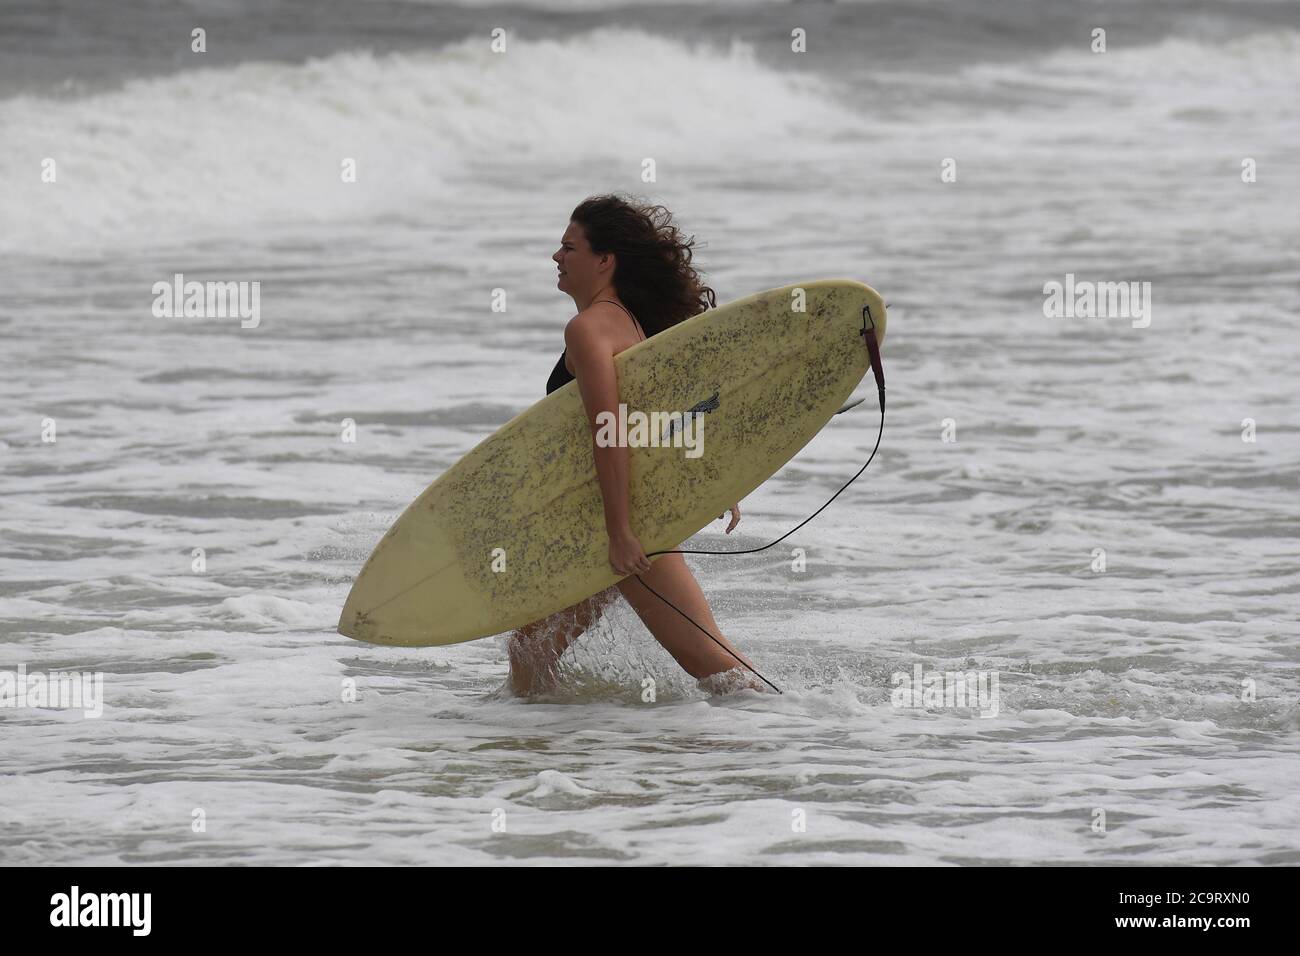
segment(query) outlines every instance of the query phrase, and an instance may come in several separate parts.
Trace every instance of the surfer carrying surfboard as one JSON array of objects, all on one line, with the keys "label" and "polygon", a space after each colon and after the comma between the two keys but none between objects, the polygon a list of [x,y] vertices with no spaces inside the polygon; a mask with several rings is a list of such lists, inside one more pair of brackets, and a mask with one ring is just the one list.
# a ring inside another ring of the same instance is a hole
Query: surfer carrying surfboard
[{"label": "surfer carrying surfboard", "polygon": [[[681,554],[669,552],[650,562],[629,522],[629,453],[626,445],[595,442],[601,413],[617,413],[620,399],[614,357],[624,350],[717,304],[714,290],[703,285],[692,263],[694,238],[682,237],[666,207],[645,205],[613,194],[587,198],[574,209],[556,252],[557,288],[571,297],[578,311],[564,329],[565,348],[547,384],[548,393],[575,379],[592,429],[595,466],[603,502],[610,567],[624,578],[613,587],[509,634],[510,688],[521,697],[552,690],[559,678],[559,661],[566,648],[595,623],[621,592],[650,632],[688,673],[710,689],[763,686],[737,663],[753,666],[720,632],[704,594]],[[738,505],[730,507],[729,534],[741,519]]]}]

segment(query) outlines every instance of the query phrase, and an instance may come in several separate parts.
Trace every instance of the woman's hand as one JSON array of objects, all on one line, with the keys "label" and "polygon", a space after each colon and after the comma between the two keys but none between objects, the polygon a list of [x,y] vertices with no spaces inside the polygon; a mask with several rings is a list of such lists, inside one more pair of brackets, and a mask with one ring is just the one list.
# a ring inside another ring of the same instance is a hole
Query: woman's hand
[{"label": "woman's hand", "polygon": [[614,571],[622,576],[649,571],[652,564],[645,555],[639,540],[629,527],[628,529],[609,535],[609,562]]},{"label": "woman's hand", "polygon": [[[740,512],[738,503],[732,505],[729,510],[732,517],[725,531],[729,534],[737,525],[740,519]],[[725,517],[725,513],[719,516],[719,520]]]}]

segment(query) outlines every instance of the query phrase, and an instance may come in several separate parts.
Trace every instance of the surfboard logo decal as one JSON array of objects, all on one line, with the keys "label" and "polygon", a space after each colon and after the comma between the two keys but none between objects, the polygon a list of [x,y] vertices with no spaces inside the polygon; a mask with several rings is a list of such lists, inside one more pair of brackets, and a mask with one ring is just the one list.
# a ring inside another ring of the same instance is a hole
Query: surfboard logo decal
[{"label": "surfboard logo decal", "polygon": [[[720,407],[720,391],[715,391],[711,397],[698,403],[688,410],[687,414],[698,415],[712,412]],[[674,419],[669,424],[666,435],[670,440],[681,423],[681,419]]]}]

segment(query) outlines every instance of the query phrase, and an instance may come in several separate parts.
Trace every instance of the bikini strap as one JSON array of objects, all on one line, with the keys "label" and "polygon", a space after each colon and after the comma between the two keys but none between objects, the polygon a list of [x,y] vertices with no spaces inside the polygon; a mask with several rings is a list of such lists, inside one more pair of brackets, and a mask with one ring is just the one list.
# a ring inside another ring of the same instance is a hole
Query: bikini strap
[{"label": "bikini strap", "polygon": [[642,337],[642,341],[646,339],[645,335],[634,315],[623,305],[613,300],[598,300],[592,304],[604,303],[613,304],[621,308],[627,313],[634,323],[634,327]]}]

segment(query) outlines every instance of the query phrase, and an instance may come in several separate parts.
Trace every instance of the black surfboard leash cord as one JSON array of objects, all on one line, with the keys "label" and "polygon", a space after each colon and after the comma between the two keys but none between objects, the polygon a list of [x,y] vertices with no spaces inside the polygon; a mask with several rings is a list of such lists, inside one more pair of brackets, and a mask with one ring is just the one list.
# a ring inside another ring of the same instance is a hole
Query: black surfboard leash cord
[{"label": "black surfboard leash cord", "polygon": [[[836,493],[814,512],[780,537],[759,548],[730,551],[707,551],[674,549],[651,552],[646,558],[664,554],[738,555],[758,553],[774,546],[789,537],[818,515],[864,472],[874,458],[882,439],[885,414],[885,384],[882,361],[876,334],[876,326],[870,305],[865,305],[862,312],[863,326],[859,334],[863,337],[869,354],[871,367],[877,384],[880,408],[880,424],[875,445],[867,461]],[[720,640],[683,611],[648,585],[639,573],[634,576],[649,591],[686,619],[742,665],[779,694],[781,690],[727,647]]]}]

